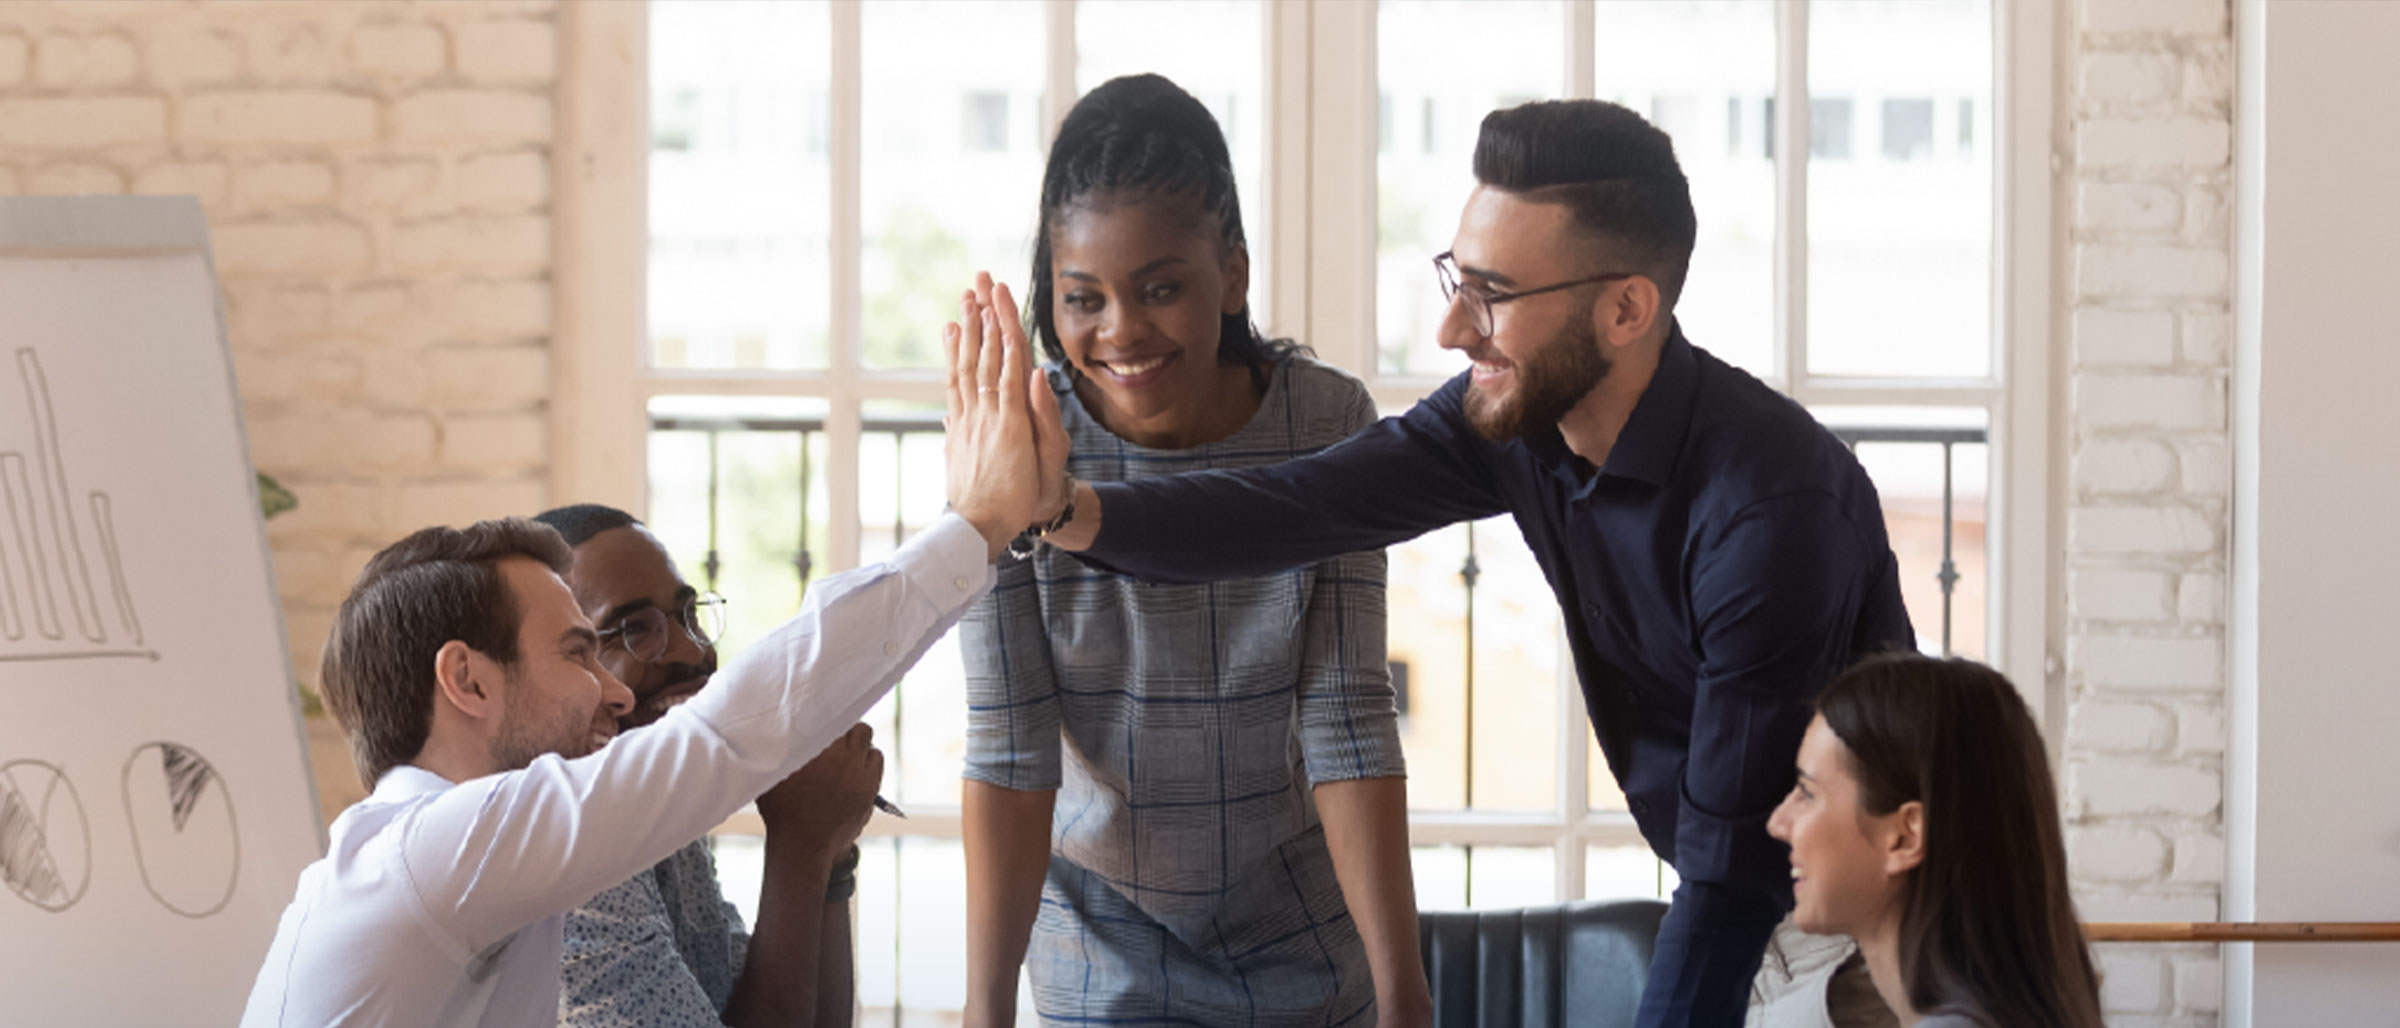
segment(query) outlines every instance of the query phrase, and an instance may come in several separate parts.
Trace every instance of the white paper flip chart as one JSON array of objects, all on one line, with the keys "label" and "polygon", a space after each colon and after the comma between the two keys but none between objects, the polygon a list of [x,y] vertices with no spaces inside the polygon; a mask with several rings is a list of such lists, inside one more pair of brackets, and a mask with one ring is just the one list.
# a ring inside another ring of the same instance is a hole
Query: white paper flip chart
[{"label": "white paper flip chart", "polygon": [[0,198],[0,887],[0,1026],[233,1024],[301,869],[321,853],[322,835],[201,209],[188,198]]}]

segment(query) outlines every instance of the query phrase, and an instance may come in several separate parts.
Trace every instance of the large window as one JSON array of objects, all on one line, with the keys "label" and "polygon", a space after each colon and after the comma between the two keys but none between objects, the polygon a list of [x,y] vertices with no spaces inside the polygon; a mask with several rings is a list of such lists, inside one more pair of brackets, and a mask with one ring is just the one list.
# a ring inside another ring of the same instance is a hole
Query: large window
[{"label": "large window", "polygon": [[[937,330],[978,268],[1023,285],[1045,143],[1074,94],[1118,73],[1165,73],[1208,104],[1230,136],[1253,255],[1253,307],[1265,323],[1365,377],[1386,413],[1399,411],[1464,366],[1433,342],[1442,308],[1428,258],[1447,247],[1465,195],[1478,120],[1496,105],[1591,95],[1632,106],[1674,136],[1700,214],[1700,239],[1678,316],[1691,340],[1788,392],[1852,441],[1880,487],[1921,646],[1996,660],[2023,678],[2002,637],[2042,629],[2007,618],[1992,495],[2013,483],[2000,450],[2014,413],[2002,223],[2001,23],[1988,0],[1753,2],[1746,0],[1385,0],[1381,4],[1058,0],[699,3],[659,0],[648,9],[648,329],[622,374],[647,426],[646,512],[691,576],[732,597],[730,649],[792,613],[813,578],[885,555],[942,510]],[[1402,692],[1420,903],[1431,910],[1672,892],[1674,877],[1646,850],[1593,744],[1551,593],[1506,518],[1434,532],[1390,553],[1391,663]],[[964,991],[963,884],[957,814],[965,716],[960,655],[945,642],[871,716],[889,760],[886,790],[912,816],[872,824],[859,902],[861,996],[871,1024],[952,1024]],[[737,817],[718,838],[729,899],[754,901],[757,821]]]}]

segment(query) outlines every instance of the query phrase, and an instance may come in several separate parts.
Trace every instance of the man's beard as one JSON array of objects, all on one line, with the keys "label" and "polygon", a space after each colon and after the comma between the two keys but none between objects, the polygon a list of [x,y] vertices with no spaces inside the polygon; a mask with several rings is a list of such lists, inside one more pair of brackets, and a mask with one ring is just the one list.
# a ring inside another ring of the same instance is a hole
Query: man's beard
[{"label": "man's beard", "polygon": [[1519,439],[1559,423],[1608,373],[1612,364],[1601,348],[1596,331],[1587,319],[1576,319],[1510,370],[1516,388],[1511,400],[1496,399],[1470,383],[1465,400],[1465,412],[1470,425],[1489,442],[1502,442]]},{"label": "man's beard", "polygon": [[543,718],[546,714],[559,723],[567,720],[565,716],[538,708],[524,683],[512,669],[508,674],[509,684],[503,700],[502,720],[497,733],[489,745],[489,754],[495,768],[502,770],[518,770],[528,766],[541,755],[555,753],[570,759],[584,755],[591,751],[591,721],[588,715],[576,724],[551,723]]}]

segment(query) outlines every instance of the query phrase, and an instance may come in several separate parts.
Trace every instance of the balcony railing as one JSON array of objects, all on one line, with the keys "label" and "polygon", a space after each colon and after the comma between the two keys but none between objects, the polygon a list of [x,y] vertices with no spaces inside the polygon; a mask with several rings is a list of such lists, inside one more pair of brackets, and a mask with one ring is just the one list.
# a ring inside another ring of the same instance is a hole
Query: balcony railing
[{"label": "balcony railing", "polygon": [[1939,445],[1942,450],[1942,498],[1941,502],[1942,548],[1937,574],[1941,598],[1941,652],[1944,657],[1953,655],[1953,613],[1955,588],[1960,578],[1955,559],[1956,500],[1955,493],[1956,447],[1963,444],[1982,445],[1988,443],[1988,431],[1983,428],[1852,426],[1834,425],[1828,429],[1855,452],[1861,444],[1914,444]]},{"label": "balcony railing", "polygon": [[[706,489],[706,550],[702,565],[710,589],[715,589],[722,566],[720,555],[720,505],[723,481],[719,465],[719,443],[724,434],[794,434],[799,444],[796,483],[800,514],[794,526],[795,555],[792,564],[803,596],[814,570],[808,514],[813,486],[810,462],[811,437],[826,430],[824,419],[816,416],[770,417],[659,415],[652,417],[652,431],[696,432],[705,435],[709,466]],[[898,453],[910,435],[942,434],[942,415],[936,412],[865,415],[861,421],[862,436],[890,436]],[[893,539],[896,546],[907,538],[906,476],[895,476]]]}]

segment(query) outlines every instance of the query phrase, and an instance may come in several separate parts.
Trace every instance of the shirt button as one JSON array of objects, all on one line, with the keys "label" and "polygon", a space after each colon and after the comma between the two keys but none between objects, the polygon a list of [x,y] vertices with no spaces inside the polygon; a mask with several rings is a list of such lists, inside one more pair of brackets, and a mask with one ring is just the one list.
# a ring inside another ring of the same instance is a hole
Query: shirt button
[{"label": "shirt button", "polygon": [[894,656],[898,655],[900,648],[896,641],[887,641],[883,647],[883,651],[886,656]]},{"label": "shirt button", "polygon": [[1588,618],[1596,619],[1600,617],[1600,610],[1596,603],[1587,602],[1583,604],[1583,611]]},{"label": "shirt button", "polygon": [[1647,814],[1650,806],[1646,800],[1640,799],[1633,799],[1629,801],[1629,808],[1632,813],[1638,816]]},{"label": "shirt button", "polygon": [[970,580],[964,576],[959,576],[954,579],[954,586],[961,591],[966,591],[970,589]]}]

